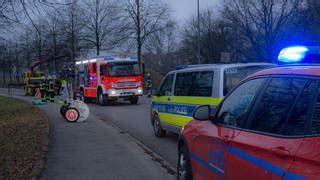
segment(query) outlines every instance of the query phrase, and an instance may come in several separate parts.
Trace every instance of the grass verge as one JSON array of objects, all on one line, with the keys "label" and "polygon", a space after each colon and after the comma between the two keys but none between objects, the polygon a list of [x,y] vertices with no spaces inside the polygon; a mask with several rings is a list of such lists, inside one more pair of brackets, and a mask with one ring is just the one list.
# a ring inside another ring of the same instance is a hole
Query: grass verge
[{"label": "grass verge", "polygon": [[47,118],[38,108],[34,107],[27,103],[14,99],[0,96],[0,179],[17,179],[15,178],[32,179],[39,176],[44,165],[44,157],[48,147],[48,139],[49,130]]}]

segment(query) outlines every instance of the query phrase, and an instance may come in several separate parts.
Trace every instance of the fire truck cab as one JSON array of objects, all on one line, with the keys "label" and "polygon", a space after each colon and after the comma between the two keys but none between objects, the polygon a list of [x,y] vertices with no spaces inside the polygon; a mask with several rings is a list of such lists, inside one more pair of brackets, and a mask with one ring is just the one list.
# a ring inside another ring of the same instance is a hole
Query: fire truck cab
[{"label": "fire truck cab", "polygon": [[128,100],[133,104],[137,104],[140,95],[141,97],[143,93],[142,82],[142,77],[140,72],[140,68],[138,62],[136,58],[126,58],[104,57],[99,57],[92,59],[87,59],[80,61],[76,61],[77,71],[77,80],[79,87],[80,92],[84,101],[91,99],[96,99],[97,103],[101,105],[107,105],[108,103],[117,101],[120,98]]}]

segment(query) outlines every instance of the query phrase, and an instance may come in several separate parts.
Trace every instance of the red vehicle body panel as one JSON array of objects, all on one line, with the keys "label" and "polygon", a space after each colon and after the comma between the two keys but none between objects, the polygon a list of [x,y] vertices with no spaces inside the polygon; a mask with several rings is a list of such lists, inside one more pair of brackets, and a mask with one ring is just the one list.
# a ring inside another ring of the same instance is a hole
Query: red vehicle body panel
[{"label": "red vehicle body panel", "polygon": [[315,137],[313,138],[305,138],[302,143],[302,144],[297,152],[295,160],[290,169],[290,172],[298,174],[303,174],[306,179],[312,179],[317,180],[315,179],[320,179],[320,139],[319,137]]},{"label": "red vehicle body panel", "polygon": [[[189,149],[189,153],[191,161],[192,172],[194,179],[257,179],[261,180],[278,179],[320,179],[320,137],[296,138],[284,138],[267,134],[259,133],[246,130],[230,128],[215,124],[210,121],[203,121],[193,120],[183,128],[181,135],[185,141]],[[256,73],[245,79],[261,76],[272,75],[298,75],[320,77],[320,66],[311,67],[303,66],[295,66],[293,67],[284,67],[265,70]]]},{"label": "red vehicle body panel", "polygon": [[[142,86],[141,84],[142,80],[142,76],[136,76],[120,77],[106,77],[102,76],[101,78],[101,82],[104,86],[105,89],[113,89],[112,84],[113,83],[131,82],[140,82],[140,89]],[[124,86],[120,88],[114,88],[117,89],[134,89],[137,87]]]}]

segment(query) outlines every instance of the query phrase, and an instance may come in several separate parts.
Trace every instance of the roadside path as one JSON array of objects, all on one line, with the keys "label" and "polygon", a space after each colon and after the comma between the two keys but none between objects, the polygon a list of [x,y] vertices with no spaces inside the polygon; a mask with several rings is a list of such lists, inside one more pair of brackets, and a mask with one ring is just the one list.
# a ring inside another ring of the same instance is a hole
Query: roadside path
[{"label": "roadside path", "polygon": [[[52,104],[41,107],[48,116],[50,128],[50,140],[49,151],[47,155],[47,160],[45,168],[40,179],[75,179],[79,180],[84,179],[148,179],[157,180],[174,179],[174,176],[169,174],[166,170],[136,143],[122,131],[103,121],[91,114],[86,122],[82,123],[67,123],[59,113],[59,106],[56,104]],[[31,102],[31,98],[17,95],[12,97]],[[6,92],[0,91],[0,95],[7,95]]]}]

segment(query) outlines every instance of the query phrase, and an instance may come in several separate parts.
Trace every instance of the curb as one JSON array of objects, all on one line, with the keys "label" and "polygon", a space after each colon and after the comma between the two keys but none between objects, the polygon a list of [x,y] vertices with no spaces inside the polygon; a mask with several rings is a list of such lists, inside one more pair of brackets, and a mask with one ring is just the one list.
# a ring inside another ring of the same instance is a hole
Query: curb
[{"label": "curb", "polygon": [[50,128],[49,119],[47,115],[41,108],[33,106],[33,107],[38,109],[41,114],[42,118],[47,122],[47,131],[43,136],[41,139],[41,147],[40,158],[36,161],[31,173],[30,176],[33,178],[39,179],[42,175],[42,173],[45,168],[46,163],[47,159],[47,155],[49,151],[50,138]]}]

